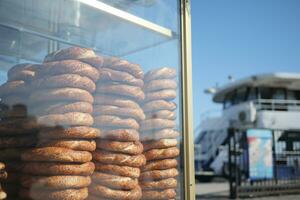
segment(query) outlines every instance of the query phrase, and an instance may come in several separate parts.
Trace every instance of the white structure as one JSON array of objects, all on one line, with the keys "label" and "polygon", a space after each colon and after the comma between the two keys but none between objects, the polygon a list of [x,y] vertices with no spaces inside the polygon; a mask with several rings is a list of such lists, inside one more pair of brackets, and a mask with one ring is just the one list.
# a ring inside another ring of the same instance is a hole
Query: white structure
[{"label": "white structure", "polygon": [[217,89],[213,97],[214,102],[223,104],[223,110],[221,116],[217,117],[209,117],[203,120],[196,133],[195,144],[195,152],[196,174],[200,174],[209,170],[215,174],[220,174],[224,173],[227,159],[227,132],[228,128],[236,128],[240,130],[245,130],[249,128],[269,129],[274,130],[275,136],[278,139],[285,131],[300,132],[300,74],[290,73],[275,73],[273,74],[266,74],[254,76],[232,82],[222,87]]}]

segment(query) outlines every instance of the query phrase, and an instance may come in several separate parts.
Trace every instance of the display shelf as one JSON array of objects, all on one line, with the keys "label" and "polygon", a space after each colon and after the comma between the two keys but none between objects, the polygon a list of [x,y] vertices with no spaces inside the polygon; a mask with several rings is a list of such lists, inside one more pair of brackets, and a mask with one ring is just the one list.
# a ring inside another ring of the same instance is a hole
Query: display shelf
[{"label": "display shelf", "polygon": [[[47,49],[50,51],[57,50],[60,46],[73,45],[93,48],[96,52],[108,55],[123,56],[164,43],[178,37],[177,33],[169,29],[142,18],[136,16],[125,11],[96,0],[81,0],[75,1],[69,0],[65,1],[55,0],[46,0],[42,1],[36,0],[24,0],[22,4],[15,0],[2,0],[0,3],[0,24],[2,31],[1,37],[5,37],[3,29],[7,29],[7,32],[13,32],[17,35],[22,35],[22,40],[26,40],[26,47],[15,47],[17,48],[36,49],[39,42],[45,44],[45,40],[49,40],[50,45]],[[30,40],[26,37],[34,37],[36,40]],[[20,41],[16,44],[21,45],[25,43]],[[38,57],[37,54],[30,57]],[[11,43],[5,45],[10,47]],[[9,40],[4,41],[9,42]]]}]

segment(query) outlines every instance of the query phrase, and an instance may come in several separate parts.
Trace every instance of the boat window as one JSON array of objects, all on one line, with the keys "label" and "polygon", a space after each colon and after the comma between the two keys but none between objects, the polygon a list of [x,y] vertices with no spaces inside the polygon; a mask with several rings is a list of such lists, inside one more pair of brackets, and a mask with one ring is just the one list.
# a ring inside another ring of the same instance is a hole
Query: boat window
[{"label": "boat window", "polygon": [[247,100],[251,101],[252,100],[256,100],[257,98],[256,88],[249,88],[248,90],[249,92],[248,93]]},{"label": "boat window", "polygon": [[296,100],[300,100],[300,91],[294,91]]},{"label": "boat window", "polygon": [[287,91],[287,100],[297,100],[296,95],[296,91]]},{"label": "boat window", "polygon": [[283,89],[274,89],[273,92],[274,90],[272,97],[272,99],[279,100],[285,100],[285,90]]},{"label": "boat window", "polygon": [[272,99],[272,89],[270,88],[259,88],[260,99]]},{"label": "boat window", "polygon": [[233,99],[234,93],[231,93],[227,94],[224,101],[224,106],[223,104],[224,109],[228,108],[233,105]]},{"label": "boat window", "polygon": [[238,89],[236,92],[235,99],[234,97],[234,102],[232,103],[237,104],[238,104],[245,101],[246,97],[245,99],[247,90],[246,88],[240,88],[242,89]]}]

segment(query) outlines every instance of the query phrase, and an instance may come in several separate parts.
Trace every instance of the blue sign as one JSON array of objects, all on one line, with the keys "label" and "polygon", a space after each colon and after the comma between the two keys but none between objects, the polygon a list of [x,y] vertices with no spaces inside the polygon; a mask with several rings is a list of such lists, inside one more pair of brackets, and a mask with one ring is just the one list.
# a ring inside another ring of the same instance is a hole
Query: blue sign
[{"label": "blue sign", "polygon": [[272,139],[272,131],[270,130],[256,129],[250,129],[248,130],[247,131],[248,149],[249,157],[249,168],[250,178],[251,180],[264,179],[269,179],[273,178],[273,164]]}]

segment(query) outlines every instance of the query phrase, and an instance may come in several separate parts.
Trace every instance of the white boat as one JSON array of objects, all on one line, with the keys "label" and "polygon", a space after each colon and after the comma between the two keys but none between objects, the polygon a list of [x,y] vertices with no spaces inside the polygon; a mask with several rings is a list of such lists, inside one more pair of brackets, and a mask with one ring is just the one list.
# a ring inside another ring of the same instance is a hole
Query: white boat
[{"label": "white boat", "polygon": [[[231,82],[219,88],[214,88],[213,101],[216,103],[223,104],[223,109],[219,116],[203,118],[201,123],[195,131],[195,157],[196,175],[210,174],[219,175],[223,175],[228,173],[227,163],[228,159],[228,129],[233,128],[240,130],[255,129],[268,129],[273,131],[276,142],[286,131],[291,132],[300,133],[300,74],[294,73],[274,73],[270,74],[265,74],[257,75]],[[286,144],[279,147],[284,148]]]}]

